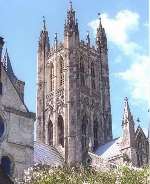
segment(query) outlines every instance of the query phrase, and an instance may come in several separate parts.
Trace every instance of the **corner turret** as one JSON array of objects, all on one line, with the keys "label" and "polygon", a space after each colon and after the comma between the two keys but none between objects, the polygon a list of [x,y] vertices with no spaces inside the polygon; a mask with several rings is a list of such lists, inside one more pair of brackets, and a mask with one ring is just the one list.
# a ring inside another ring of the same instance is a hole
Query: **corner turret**
[{"label": "corner turret", "polygon": [[97,49],[99,50],[104,49],[107,53],[107,39],[106,35],[105,30],[102,25],[100,14],[99,12],[98,16],[99,14],[99,27],[97,28],[96,41]]},{"label": "corner turret", "polygon": [[37,133],[36,131],[37,140],[43,142],[44,144],[45,140],[45,133],[44,135],[45,129],[45,105],[46,107],[45,100],[45,96],[46,88],[45,84],[46,74],[46,63],[47,63],[50,50],[49,38],[47,29],[46,28],[46,24],[45,17],[43,17],[43,28],[40,34],[39,44],[38,49],[38,59],[37,64],[38,72],[38,76],[37,81],[38,79],[37,99],[37,119]]}]

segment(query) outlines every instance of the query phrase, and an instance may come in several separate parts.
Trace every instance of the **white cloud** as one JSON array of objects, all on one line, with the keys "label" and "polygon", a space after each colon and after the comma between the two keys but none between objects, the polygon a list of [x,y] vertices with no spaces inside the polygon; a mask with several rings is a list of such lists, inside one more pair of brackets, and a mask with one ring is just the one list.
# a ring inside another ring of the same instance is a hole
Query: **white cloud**
[{"label": "white cloud", "polygon": [[[101,15],[102,23],[108,37],[108,40],[113,43],[117,46],[122,50],[124,54],[129,55],[130,55],[140,48],[139,47],[135,42],[130,41],[129,36],[129,32],[137,30],[139,26],[139,15],[135,12],[134,12],[127,10],[121,10],[123,11],[119,11],[114,18],[111,18],[105,13]],[[97,19],[92,21],[88,24],[92,29],[96,35],[96,30],[99,24],[99,20]]]},{"label": "white cloud", "polygon": [[117,75],[121,77],[123,80],[127,81],[129,86],[128,86],[131,90],[131,94],[133,99],[137,101],[137,100],[143,102],[149,106],[150,108],[150,57],[148,56],[144,56],[144,55],[142,56],[138,56],[135,58],[136,60],[130,67],[130,68],[123,72],[118,73]]},{"label": "white cloud", "polygon": [[[109,41],[111,42],[120,49],[120,51],[116,57],[116,62],[119,62],[123,60],[124,56],[124,55],[128,56],[128,60],[131,61],[129,66],[127,70],[116,74],[116,76],[126,81],[127,82],[127,86],[126,87],[129,91],[129,92],[128,96],[130,94],[135,103],[138,104],[141,102],[145,104],[150,107],[150,57],[140,53],[142,53],[141,47],[137,43],[132,40],[131,33],[132,33],[136,32],[143,23],[140,24],[140,17],[138,13],[127,10],[122,10],[117,13],[115,17],[111,17],[107,14],[105,13],[101,15],[102,22],[103,28],[104,26]],[[88,25],[93,29],[94,35],[95,33],[99,23],[98,19],[91,21]]]}]

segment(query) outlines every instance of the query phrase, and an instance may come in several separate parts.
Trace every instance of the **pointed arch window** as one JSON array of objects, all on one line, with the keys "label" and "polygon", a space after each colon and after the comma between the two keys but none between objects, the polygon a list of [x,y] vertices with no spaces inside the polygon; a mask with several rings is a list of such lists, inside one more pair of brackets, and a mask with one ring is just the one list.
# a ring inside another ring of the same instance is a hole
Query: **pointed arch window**
[{"label": "pointed arch window", "polygon": [[50,69],[50,91],[53,91],[54,89],[54,66],[51,62]]},{"label": "pointed arch window", "polygon": [[94,147],[93,145],[94,150],[97,148],[98,144],[98,123],[97,119],[96,119],[93,124],[93,128],[94,142]]},{"label": "pointed arch window", "polygon": [[64,146],[64,121],[62,116],[60,114],[58,117],[58,144],[60,144],[63,148]]},{"label": "pointed arch window", "polygon": [[91,83],[92,89],[95,89],[95,74],[94,63],[92,61],[91,66]]},{"label": "pointed arch window", "polygon": [[53,145],[53,125],[51,119],[48,123],[48,143],[49,145]]},{"label": "pointed arch window", "polygon": [[64,71],[63,73],[64,67],[64,61],[61,55],[59,62],[59,67],[60,81],[60,85],[61,87],[64,83]]},{"label": "pointed arch window", "polygon": [[81,86],[85,86],[85,77],[84,74],[85,76],[84,66],[83,57],[81,57],[80,60],[80,74]]},{"label": "pointed arch window", "polygon": [[82,133],[81,131],[82,135],[82,139],[81,141],[82,147],[82,149],[84,152],[87,146],[87,137],[88,129],[87,131],[88,125],[88,121],[86,115],[85,115],[82,120],[82,124],[81,129]]}]

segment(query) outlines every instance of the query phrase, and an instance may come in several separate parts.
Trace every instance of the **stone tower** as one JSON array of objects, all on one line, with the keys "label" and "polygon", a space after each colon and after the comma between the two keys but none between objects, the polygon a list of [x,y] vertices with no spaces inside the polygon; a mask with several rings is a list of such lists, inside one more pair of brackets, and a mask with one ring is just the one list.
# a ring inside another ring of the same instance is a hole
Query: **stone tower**
[{"label": "stone tower", "polygon": [[107,48],[107,40],[104,28],[102,28],[101,19],[97,30],[96,43],[96,47],[90,45],[90,38],[88,33],[85,42],[80,39],[77,19],[71,1],[67,13],[67,18],[64,25],[64,42],[59,42],[56,34],[55,36],[54,45],[50,47],[48,35],[44,20],[44,27],[42,31],[41,30],[38,52],[38,71],[37,110],[37,124],[36,129],[37,141],[53,146],[62,154],[66,162],[70,164],[77,162],[85,161],[88,151],[94,151],[98,146],[107,142],[112,139],[111,105],[110,101],[108,59]]}]

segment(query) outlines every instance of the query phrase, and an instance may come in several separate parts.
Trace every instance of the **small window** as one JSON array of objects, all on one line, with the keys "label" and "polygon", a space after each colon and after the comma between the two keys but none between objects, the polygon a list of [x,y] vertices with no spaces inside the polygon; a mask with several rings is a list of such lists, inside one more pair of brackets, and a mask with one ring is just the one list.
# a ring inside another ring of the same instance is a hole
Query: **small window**
[{"label": "small window", "polygon": [[5,128],[4,123],[2,118],[0,116],[0,138],[3,136]]},{"label": "small window", "polygon": [[12,163],[9,157],[7,156],[3,156],[1,160],[1,166],[3,171],[6,175],[11,176],[11,173]]}]

